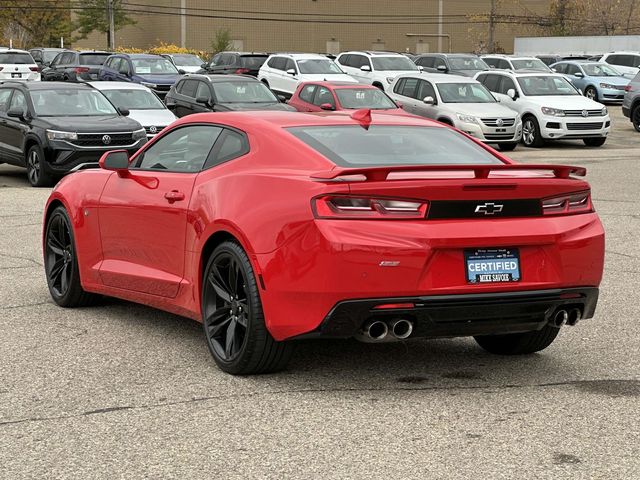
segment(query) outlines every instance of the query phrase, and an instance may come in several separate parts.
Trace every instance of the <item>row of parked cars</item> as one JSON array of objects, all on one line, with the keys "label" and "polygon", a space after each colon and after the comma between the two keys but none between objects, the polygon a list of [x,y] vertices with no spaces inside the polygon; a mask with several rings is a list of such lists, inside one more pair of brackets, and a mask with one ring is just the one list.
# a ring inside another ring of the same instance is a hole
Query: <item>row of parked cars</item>
[{"label": "row of parked cars", "polygon": [[[627,81],[606,63],[569,59],[548,66],[536,58],[493,56],[481,57],[465,54],[430,54],[412,58],[393,52],[346,52],[333,59],[317,54],[285,53],[272,54],[223,52],[212,57],[208,62],[176,56],[61,50],[52,55],[51,48],[28,52],[13,50],[0,51],[0,73],[5,75],[0,91],[0,130],[6,128],[13,141],[0,146],[0,161],[26,166],[29,180],[35,186],[51,185],[62,173],[95,166],[104,150],[119,149],[133,151],[179,117],[201,112],[239,110],[283,110],[313,112],[368,109],[429,117],[453,126],[475,138],[508,151],[521,142],[534,148],[554,139],[579,139],[589,146],[604,145],[611,123],[606,107],[596,102],[621,103]],[[640,130],[640,109],[631,104],[622,108]],[[3,55],[10,55],[16,63],[14,69],[2,67]],[[486,65],[494,59],[507,59],[509,65]],[[32,82],[37,74],[52,82]],[[42,62],[34,67],[35,58]]]}]

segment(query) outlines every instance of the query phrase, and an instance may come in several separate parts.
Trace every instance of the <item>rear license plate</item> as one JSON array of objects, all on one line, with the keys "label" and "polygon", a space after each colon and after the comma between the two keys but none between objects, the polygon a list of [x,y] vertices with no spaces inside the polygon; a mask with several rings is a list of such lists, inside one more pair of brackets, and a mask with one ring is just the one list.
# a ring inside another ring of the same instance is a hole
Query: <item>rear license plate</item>
[{"label": "rear license plate", "polygon": [[11,76],[11,78],[22,78],[22,74],[20,73],[12,73]]},{"label": "rear license plate", "polygon": [[476,284],[483,283],[503,283],[516,282],[521,279],[519,253],[518,249],[512,248],[483,248],[485,249],[465,250],[464,254],[465,258],[466,274],[468,283]]}]

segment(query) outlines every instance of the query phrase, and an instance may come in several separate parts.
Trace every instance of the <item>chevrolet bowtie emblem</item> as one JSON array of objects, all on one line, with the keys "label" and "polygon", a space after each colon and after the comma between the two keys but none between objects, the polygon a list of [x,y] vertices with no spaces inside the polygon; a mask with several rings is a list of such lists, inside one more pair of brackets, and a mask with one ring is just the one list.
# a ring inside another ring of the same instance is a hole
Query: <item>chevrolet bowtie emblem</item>
[{"label": "chevrolet bowtie emblem", "polygon": [[494,215],[497,213],[501,213],[503,209],[504,205],[488,202],[486,203],[477,205],[475,209],[475,213],[481,213],[485,215]]}]

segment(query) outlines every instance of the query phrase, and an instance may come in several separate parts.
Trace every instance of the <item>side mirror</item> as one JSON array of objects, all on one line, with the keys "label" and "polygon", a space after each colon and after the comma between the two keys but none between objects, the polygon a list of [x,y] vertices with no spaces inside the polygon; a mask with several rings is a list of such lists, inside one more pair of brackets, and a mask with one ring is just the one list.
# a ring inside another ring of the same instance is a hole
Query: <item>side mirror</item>
[{"label": "side mirror", "polygon": [[285,72],[288,74],[294,76],[296,75],[296,73],[295,69],[289,69]]},{"label": "side mirror", "polygon": [[99,165],[102,169],[117,172],[120,177],[127,175],[129,168],[129,155],[127,150],[113,150],[104,153],[99,161]]},{"label": "side mirror", "polygon": [[435,100],[432,96],[428,96],[423,99],[424,104],[433,105],[435,104]]},{"label": "side mirror", "polygon": [[511,99],[515,101],[517,97],[517,93],[516,93],[515,89],[508,89],[507,92],[507,96],[511,98]]},{"label": "side mirror", "polygon": [[448,70],[448,68],[444,65],[439,65],[436,69],[441,72],[446,73]]},{"label": "side mirror", "polygon": [[202,63],[200,66],[201,69],[206,69],[204,70],[208,69],[209,65],[208,63]]},{"label": "side mirror", "polygon": [[123,116],[129,116],[130,112],[129,109],[122,107],[118,107],[118,112]]},{"label": "side mirror", "polygon": [[212,102],[210,97],[206,97],[202,96],[196,98],[196,102],[205,106],[210,107]]},{"label": "side mirror", "polygon": [[579,72],[577,72],[573,75],[578,78],[582,78],[584,77],[583,73]]},{"label": "side mirror", "polygon": [[183,75],[187,72],[186,71],[182,69],[178,69],[178,73],[181,75]]},{"label": "side mirror", "polygon": [[418,66],[418,69],[421,73],[424,69],[424,67],[422,66]]},{"label": "side mirror", "polygon": [[335,110],[335,107],[329,103],[324,103],[320,105],[320,107],[322,110],[326,110],[331,111]]},{"label": "side mirror", "polygon": [[360,67],[360,70],[364,72],[369,72],[371,71],[371,67],[368,65],[364,65]]},{"label": "side mirror", "polygon": [[7,112],[7,116],[13,118],[17,118],[21,120],[25,120],[26,116],[26,111],[23,109],[14,107]]}]

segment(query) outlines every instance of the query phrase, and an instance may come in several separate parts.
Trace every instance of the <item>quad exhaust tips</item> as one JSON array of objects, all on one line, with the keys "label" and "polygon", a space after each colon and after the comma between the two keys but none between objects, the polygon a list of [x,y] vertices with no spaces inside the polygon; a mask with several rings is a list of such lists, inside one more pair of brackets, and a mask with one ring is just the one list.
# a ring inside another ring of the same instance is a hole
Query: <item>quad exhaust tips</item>
[{"label": "quad exhaust tips", "polygon": [[553,318],[553,322],[554,326],[559,327],[563,326],[567,321],[568,319],[568,313],[566,310],[560,309],[561,310],[557,310]]},{"label": "quad exhaust tips", "polygon": [[553,316],[551,323],[557,327],[561,327],[566,324],[573,326],[577,324],[580,320],[582,316],[581,310],[578,308],[572,308],[568,310],[561,309],[557,310]]},{"label": "quad exhaust tips", "polygon": [[360,341],[368,343],[376,343],[389,342],[406,339],[413,333],[413,323],[405,319],[395,319],[388,323],[380,320],[376,320],[365,323],[361,331],[357,334],[355,338]]}]

